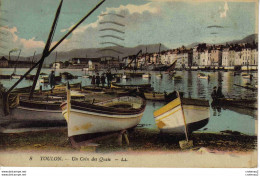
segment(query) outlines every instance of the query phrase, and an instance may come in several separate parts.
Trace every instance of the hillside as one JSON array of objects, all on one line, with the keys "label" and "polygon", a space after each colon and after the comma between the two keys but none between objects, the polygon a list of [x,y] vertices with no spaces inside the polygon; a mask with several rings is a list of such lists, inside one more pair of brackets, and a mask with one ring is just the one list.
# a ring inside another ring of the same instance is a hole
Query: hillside
[{"label": "hillside", "polygon": [[[159,45],[161,44],[152,44],[150,45],[139,45],[135,47],[123,47],[113,46],[114,47],[97,48],[76,49],[70,51],[62,52],[58,52],[57,62],[58,61],[63,61],[63,62],[71,59],[72,58],[82,58],[84,57],[95,58],[107,56],[119,57],[121,58],[126,56],[133,55],[138,53],[141,49],[143,53],[145,53],[147,48],[147,52],[150,53],[158,52],[159,50]],[[55,61],[56,52],[52,52],[51,55],[46,58],[44,64],[49,64]],[[161,51],[168,50],[168,48],[162,44],[161,47]],[[41,54],[37,54],[39,55],[35,55],[35,59],[39,60],[41,56]],[[20,57],[19,61],[20,60],[28,60],[28,57]],[[11,59],[16,61],[17,57],[18,56],[12,56]],[[8,58],[8,55],[4,57]]]},{"label": "hillside", "polygon": [[[150,53],[158,52],[160,44],[151,44],[149,45],[139,45],[135,47],[121,47],[117,46],[102,48],[94,48],[76,49],[64,52],[58,52],[58,56],[57,61],[67,61],[71,59],[72,58],[82,58],[84,57],[95,58],[107,56],[119,57],[120,58],[138,53],[139,50],[142,50],[143,53],[147,52]],[[234,40],[216,44],[220,44],[224,45],[227,43],[231,44],[231,43],[235,44],[242,43],[251,43],[254,41],[258,42],[258,34],[253,34],[239,40]],[[54,51],[50,56],[46,58],[44,64],[48,65],[49,64],[54,62],[56,53]],[[185,47],[190,48],[191,48],[199,44],[199,42],[195,42]],[[168,48],[162,44],[160,50],[162,51],[170,49]],[[29,57],[20,57],[19,61],[20,60],[26,60],[26,61],[30,60]],[[39,54],[35,56],[35,60],[39,60],[41,56],[41,54]],[[11,56],[12,61],[13,60],[17,60],[17,56]],[[8,55],[4,57],[8,58]]]},{"label": "hillside", "polygon": [[[242,39],[238,40],[234,40],[221,43],[217,43],[216,45],[225,45],[226,43],[231,44],[247,43],[251,43],[255,42],[253,41],[258,42],[258,34],[252,34]],[[185,46],[188,48],[192,48],[200,43],[198,42],[194,42],[196,43],[193,43],[189,45]],[[208,43],[206,44],[213,45],[213,43],[212,43]]]}]

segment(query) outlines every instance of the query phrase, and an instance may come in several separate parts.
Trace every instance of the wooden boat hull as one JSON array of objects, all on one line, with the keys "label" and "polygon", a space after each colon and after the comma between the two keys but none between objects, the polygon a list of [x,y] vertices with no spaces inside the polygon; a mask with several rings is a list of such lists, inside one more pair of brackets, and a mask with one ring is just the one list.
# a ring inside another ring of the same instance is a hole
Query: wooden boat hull
[{"label": "wooden boat hull", "polygon": [[130,76],[128,75],[122,75],[122,79],[130,79]]},{"label": "wooden boat hull", "polygon": [[61,113],[63,111],[59,110],[46,110],[34,108],[28,108],[23,106],[19,106],[17,107],[11,111],[11,118],[17,120],[22,120],[39,121],[65,121]]},{"label": "wooden boat hull", "polygon": [[12,75],[12,79],[20,79],[21,77],[21,75]]},{"label": "wooden boat hull", "polygon": [[30,100],[22,98],[20,98],[18,106],[12,109],[10,114],[12,119],[19,120],[41,121],[64,121],[63,116],[62,118],[60,106],[61,99],[57,99],[53,101],[52,102],[50,97],[49,101],[37,100]]},{"label": "wooden boat hull", "polygon": [[251,79],[251,76],[249,75],[243,75],[241,76],[245,79]]},{"label": "wooden boat hull", "polygon": [[149,74],[144,74],[143,73],[142,78],[151,78],[151,75]]},{"label": "wooden boat hull", "polygon": [[[158,110],[154,112],[154,115],[157,127],[159,128],[162,133],[184,134],[185,132],[185,124],[186,122],[187,132],[190,133],[203,127],[208,123],[210,115],[210,109],[209,105],[207,106],[202,106],[196,105],[193,103],[186,102],[186,105],[181,104],[181,100],[178,98],[168,104]],[[185,118],[185,122],[184,124],[183,113]],[[206,105],[204,101],[200,104],[204,104]]]},{"label": "wooden boat hull", "polygon": [[157,78],[159,79],[162,78],[162,74],[157,74],[156,77]]},{"label": "wooden boat hull", "polygon": [[[100,133],[105,133],[114,132],[131,128],[135,127],[140,121],[142,117],[145,107],[145,103],[139,108],[133,111],[129,110],[130,111],[125,111],[121,109],[112,108],[101,105],[102,103],[97,105],[87,104],[85,106],[81,106],[81,103],[72,102],[68,118],[67,103],[63,103],[61,106],[63,110],[62,113],[67,122],[68,130],[68,137],[91,134]],[[111,99],[111,104],[113,101]],[[122,98],[124,97],[119,97]]]},{"label": "wooden boat hull", "polygon": [[120,88],[129,89],[144,88],[149,88],[147,89],[151,88],[151,84],[146,84],[132,85],[127,85],[117,84],[113,82],[112,83],[111,88]]},{"label": "wooden boat hull", "polygon": [[144,96],[146,100],[161,101],[165,101],[165,94],[161,93],[155,93],[157,92],[153,93],[144,93]]},{"label": "wooden boat hull", "polygon": [[199,74],[198,78],[203,79],[209,79],[209,77],[207,76],[200,76]]},{"label": "wooden boat hull", "polygon": [[256,110],[258,109],[257,104],[257,100],[255,99],[234,99],[224,98],[220,98],[222,99],[218,99],[212,102],[212,106],[219,106],[224,107],[231,106],[239,108],[251,109]]},{"label": "wooden boat hull", "polygon": [[[144,113],[136,114],[138,115],[120,116],[103,116],[103,114],[97,113],[87,113],[84,111],[73,109],[71,109],[70,114],[71,119],[67,122],[68,128],[68,135],[69,137],[83,134],[96,133],[109,132],[118,131],[131,128],[137,125],[140,121],[143,114]],[[65,116],[67,115],[67,111],[63,111],[62,113],[64,117]]]}]

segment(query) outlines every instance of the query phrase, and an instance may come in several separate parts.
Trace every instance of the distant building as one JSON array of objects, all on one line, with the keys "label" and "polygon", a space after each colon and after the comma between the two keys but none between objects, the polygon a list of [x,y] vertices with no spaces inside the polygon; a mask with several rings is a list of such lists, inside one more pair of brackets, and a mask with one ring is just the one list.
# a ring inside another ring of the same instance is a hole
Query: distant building
[{"label": "distant building", "polygon": [[241,54],[241,58],[242,60],[241,61],[241,65],[249,65],[249,63],[251,59],[251,48],[245,47],[246,48],[242,48]]},{"label": "distant building", "polygon": [[251,54],[251,60],[250,65],[258,65],[258,50],[259,49],[256,48],[252,49]]},{"label": "distant building", "polygon": [[195,46],[193,49],[193,53],[192,66],[198,66],[200,61],[200,52],[198,50],[198,46]]},{"label": "distant building", "polygon": [[192,50],[181,49],[178,51],[177,58],[176,68],[182,69],[183,68],[188,68],[192,66]]},{"label": "distant building", "polygon": [[72,58],[72,65],[70,65],[70,67],[75,68],[89,68],[91,70],[107,69],[116,68],[120,68],[120,65],[119,58],[111,57],[103,57],[99,58]]},{"label": "distant building", "polygon": [[[206,43],[201,43],[203,44],[199,44],[193,48],[192,53],[193,51],[192,66],[198,66],[203,64],[204,63],[205,63],[205,53],[202,57],[201,59],[201,55],[207,48],[207,47]],[[203,60],[204,58],[204,61]]]},{"label": "distant building", "polygon": [[235,53],[235,63],[234,61],[235,66],[241,66],[242,60],[242,56],[241,58],[242,53],[241,55],[241,49],[240,48],[236,48]]},{"label": "distant building", "polygon": [[199,65],[202,66],[210,66],[211,64],[211,50],[207,49],[205,51],[201,52],[200,57],[200,61]]},{"label": "distant building", "polygon": [[214,66],[221,66],[222,64],[222,53],[220,47],[219,49],[215,48],[213,49],[212,49],[210,54],[211,58],[211,65]]},{"label": "distant building", "polygon": [[64,67],[64,63],[60,61],[61,62],[54,62],[52,66],[52,68],[59,69],[65,68]]}]

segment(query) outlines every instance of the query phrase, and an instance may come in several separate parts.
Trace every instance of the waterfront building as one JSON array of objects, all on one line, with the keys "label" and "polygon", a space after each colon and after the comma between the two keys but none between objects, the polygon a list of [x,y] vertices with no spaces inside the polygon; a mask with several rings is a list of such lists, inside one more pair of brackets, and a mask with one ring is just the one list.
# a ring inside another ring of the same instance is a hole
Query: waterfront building
[{"label": "waterfront building", "polygon": [[235,61],[234,62],[235,66],[241,66],[242,60],[242,56],[241,58],[242,53],[241,52],[241,48],[239,47],[238,46],[235,50]]},{"label": "waterfront building", "polygon": [[213,47],[213,48],[210,53],[210,55],[209,53],[211,61],[210,65],[215,66],[221,66],[222,64],[222,54],[221,47],[218,47],[218,48],[214,46]]},{"label": "waterfront building", "polygon": [[251,48],[247,47],[243,47],[245,48],[242,48],[241,55],[241,59],[242,59],[240,64],[243,66],[246,65],[246,66],[250,64],[249,63],[251,59]]},{"label": "waterfront building", "polygon": [[176,68],[187,68],[191,67],[192,63],[192,50],[188,50],[184,49],[186,50],[179,50],[176,58],[177,59]]},{"label": "waterfront building", "polygon": [[205,62],[205,59],[203,62],[202,58],[204,57],[203,55],[201,59],[201,53],[205,51],[207,48],[207,47],[206,43],[201,43],[203,44],[198,44],[197,46],[193,47],[192,53],[193,51],[192,62],[192,66],[198,66]]},{"label": "waterfront building", "polygon": [[198,50],[198,46],[194,46],[196,47],[193,47],[193,53],[192,66],[198,66],[199,65],[200,57],[200,52]]},{"label": "waterfront building", "polygon": [[258,65],[258,51],[257,47],[251,50],[251,60],[250,65],[255,65],[253,66]]},{"label": "waterfront building", "polygon": [[200,57],[200,61],[199,65],[202,66],[210,66],[211,64],[211,50],[209,49],[204,50],[202,53],[201,51]]},{"label": "waterfront building", "polygon": [[229,47],[228,48],[224,48],[222,52],[222,66],[226,67],[230,66],[234,66],[235,64],[235,57],[236,53],[234,49]]}]

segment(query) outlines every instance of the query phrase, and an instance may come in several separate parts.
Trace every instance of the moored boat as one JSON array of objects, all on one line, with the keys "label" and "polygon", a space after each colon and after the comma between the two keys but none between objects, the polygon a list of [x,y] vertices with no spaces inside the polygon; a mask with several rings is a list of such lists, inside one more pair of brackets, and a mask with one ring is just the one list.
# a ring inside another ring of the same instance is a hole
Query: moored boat
[{"label": "moored boat", "polygon": [[198,73],[198,78],[203,79],[210,79],[210,76],[208,75],[203,74],[205,73]]},{"label": "moored boat", "polygon": [[144,92],[144,96],[146,100],[160,101],[164,101],[165,99],[166,94],[165,93],[155,92]]},{"label": "moored boat", "polygon": [[75,101],[70,101],[69,98],[61,106],[62,110],[62,114],[67,121],[68,131],[68,136],[71,137],[81,135],[89,135],[106,133],[119,131],[124,130],[135,127],[140,121],[142,117],[146,104],[142,98],[138,97],[133,97],[125,96],[102,102],[96,104],[92,104],[83,102]]},{"label": "moored boat", "polygon": [[147,89],[151,88],[151,84],[130,84],[128,85],[118,84],[114,82],[112,82],[111,87],[112,88],[120,88],[129,89],[144,88],[149,88]]},{"label": "moored boat", "polygon": [[11,77],[12,75],[12,79],[20,79],[21,77],[21,75],[12,74]]},{"label": "moored boat", "polygon": [[130,75],[124,74],[122,75],[122,79],[130,79]]},{"label": "moored boat", "polygon": [[162,107],[154,112],[154,116],[156,123],[157,127],[159,128],[161,132],[166,133],[170,133],[185,134],[185,129],[188,131],[186,132],[190,134],[194,131],[199,129],[203,127],[208,123],[210,115],[210,109],[209,102],[206,100],[190,99],[185,99],[187,100],[181,99],[178,95],[178,97],[166,105]]},{"label": "moored boat", "polygon": [[151,74],[149,73],[145,74],[144,75],[143,73],[142,78],[151,78]]},{"label": "moored boat", "polygon": [[40,81],[40,83],[49,83],[49,77],[47,76],[43,76],[39,79]]},{"label": "moored boat", "polygon": [[156,74],[156,78],[161,79],[162,78],[162,74],[160,73],[158,74]]},{"label": "moored boat", "polygon": [[245,79],[252,79],[253,77],[253,75],[252,74],[244,73],[243,72],[242,77]]},{"label": "moored boat", "polygon": [[212,105],[215,106],[215,105],[217,106],[226,107],[228,106],[240,108],[256,110],[258,109],[257,104],[257,99],[243,99],[227,98],[219,98],[212,102]]},{"label": "moored boat", "polygon": [[[176,98],[176,92],[174,91],[169,93],[165,92],[164,93],[158,92],[146,92],[142,93],[144,94],[144,98],[147,100],[156,101],[162,101],[169,102]],[[183,96],[183,92],[179,92],[180,95]]]},{"label": "moored boat", "polygon": [[10,115],[13,120],[17,120],[44,121],[62,121],[65,119],[63,119],[61,114],[60,105],[64,98],[60,97],[48,96],[37,96],[29,100],[27,96],[20,96],[22,97],[18,97],[19,102],[17,102],[17,106],[10,111]]},{"label": "moored boat", "polygon": [[174,80],[182,80],[182,77],[178,75],[174,76],[171,78]]},{"label": "moored boat", "polygon": [[210,76],[208,75],[206,75],[202,73],[198,73],[198,78],[203,79],[210,79]]}]

